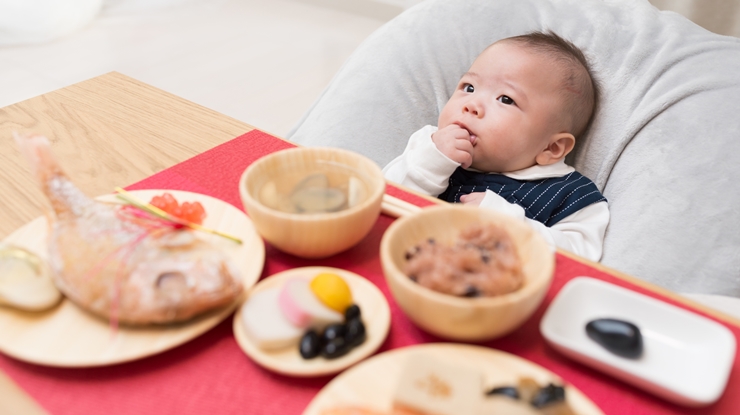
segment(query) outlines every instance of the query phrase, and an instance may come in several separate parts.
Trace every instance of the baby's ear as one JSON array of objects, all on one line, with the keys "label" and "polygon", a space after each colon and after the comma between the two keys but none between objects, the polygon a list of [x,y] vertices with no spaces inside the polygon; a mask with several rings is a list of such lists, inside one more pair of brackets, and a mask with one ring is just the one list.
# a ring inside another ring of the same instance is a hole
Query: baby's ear
[{"label": "baby's ear", "polygon": [[549,165],[559,161],[569,154],[573,150],[575,143],[575,137],[569,133],[559,133],[554,135],[550,138],[548,146],[543,151],[537,155],[535,160],[538,165]]}]

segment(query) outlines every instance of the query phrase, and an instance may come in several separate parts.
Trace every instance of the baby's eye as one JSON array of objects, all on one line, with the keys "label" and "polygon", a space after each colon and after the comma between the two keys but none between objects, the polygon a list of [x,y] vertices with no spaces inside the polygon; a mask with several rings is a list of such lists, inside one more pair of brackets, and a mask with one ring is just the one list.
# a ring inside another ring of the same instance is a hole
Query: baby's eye
[{"label": "baby's eye", "polygon": [[502,103],[506,105],[515,105],[515,103],[513,99],[508,96],[504,95],[501,96],[497,98],[497,100]]},{"label": "baby's eye", "polygon": [[464,84],[462,88],[464,92],[468,93],[472,93],[474,92],[474,88],[473,85],[467,83],[465,84]]}]

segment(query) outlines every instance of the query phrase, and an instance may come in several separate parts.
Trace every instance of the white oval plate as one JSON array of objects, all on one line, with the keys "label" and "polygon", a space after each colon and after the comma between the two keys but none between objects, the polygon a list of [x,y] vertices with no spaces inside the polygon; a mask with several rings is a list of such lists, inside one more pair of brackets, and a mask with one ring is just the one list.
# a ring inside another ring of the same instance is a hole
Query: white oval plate
[{"label": "white oval plate", "polygon": [[[243,296],[230,305],[213,310],[186,322],[166,325],[132,326],[121,326],[114,332],[108,322],[85,311],[66,299],[52,309],[41,312],[27,312],[7,307],[0,307],[0,351],[17,359],[42,365],[65,367],[85,367],[109,365],[138,359],[162,352],[182,344],[200,335],[227,318],[242,300]],[[241,272],[246,292],[260,277],[265,259],[265,248],[250,219],[240,210],[228,203],[206,195],[182,191],[168,190],[137,190],[128,193],[147,203],[154,196],[168,191],[179,201],[198,201],[206,208],[207,215],[204,226],[231,234],[243,240],[241,244],[210,234],[199,232],[198,236],[224,250]],[[23,226],[7,237],[3,242],[25,248],[44,259],[48,259],[47,244],[47,221],[45,217],[40,217]],[[119,200],[113,195],[104,195],[99,200],[115,202]]]},{"label": "white oval plate", "polygon": [[[553,300],[540,323],[540,330],[546,341],[563,354],[589,365],[666,399],[682,405],[695,406],[707,405],[719,399],[725,388],[735,356],[736,342],[733,333],[721,324],[686,310],[613,284],[587,277],[577,277],[568,282]],[[623,358],[611,353],[587,336],[585,327],[588,322],[599,318],[613,318],[628,321],[638,326],[643,336],[643,355],[638,359]]]},{"label": "white oval plate", "polygon": [[341,269],[326,267],[303,267],[280,272],[261,281],[250,291],[249,295],[268,288],[279,287],[292,278],[310,278],[320,273],[327,272],[338,274],[348,283],[353,296],[354,303],[360,307],[363,321],[366,327],[366,341],[343,356],[335,359],[327,359],[320,357],[308,360],[302,358],[298,349],[298,344],[284,349],[265,351],[256,346],[247,335],[242,322],[241,314],[244,309],[243,305],[234,316],[233,327],[235,336],[240,347],[250,358],[262,367],[281,374],[299,377],[311,377],[327,375],[339,372],[373,354],[384,342],[390,327],[390,309],[384,295],[373,283],[354,273]]}]

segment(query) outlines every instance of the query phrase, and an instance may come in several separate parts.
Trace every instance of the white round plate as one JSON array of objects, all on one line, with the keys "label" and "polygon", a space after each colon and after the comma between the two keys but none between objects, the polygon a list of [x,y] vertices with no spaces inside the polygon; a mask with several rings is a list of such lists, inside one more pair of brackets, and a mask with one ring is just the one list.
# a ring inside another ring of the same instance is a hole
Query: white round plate
[{"label": "white round plate", "polygon": [[[393,350],[377,355],[346,371],[336,377],[319,392],[304,411],[302,415],[321,415],[323,411],[343,407],[359,407],[381,412],[392,410],[392,399],[406,362],[413,355],[421,353],[455,367],[464,367],[482,372],[484,379],[484,388],[495,386],[509,385],[516,386],[520,377],[530,377],[542,386],[551,383],[562,385],[563,381],[554,374],[530,361],[508,353],[486,347],[451,343],[435,343],[411,346]],[[566,400],[575,413],[581,415],[603,415],[602,411],[582,393],[572,385],[566,385]]]},{"label": "white round plate", "polygon": [[388,333],[390,325],[390,310],[386,298],[375,285],[366,279],[354,273],[341,269],[326,267],[303,267],[280,272],[261,281],[250,291],[250,295],[268,288],[279,287],[291,278],[310,278],[320,273],[328,272],[340,275],[348,284],[352,293],[354,302],[360,307],[362,319],[366,327],[367,338],[364,343],[351,350],[344,356],[333,359],[326,359],[321,356],[308,360],[302,358],[298,349],[298,344],[284,349],[266,351],[259,348],[248,336],[243,326],[241,315],[244,309],[243,305],[234,317],[233,326],[235,336],[240,347],[250,358],[262,367],[281,374],[299,377],[310,377],[327,375],[339,372],[373,354],[383,343]]},{"label": "white round plate", "polygon": [[[103,366],[134,360],[153,355],[180,345],[200,335],[224,320],[242,300],[242,296],[229,305],[213,310],[186,322],[166,325],[130,326],[120,326],[114,331],[108,322],[85,311],[66,299],[52,309],[41,312],[27,312],[7,307],[0,307],[0,352],[21,360],[42,365],[64,367],[80,367]],[[242,244],[211,234],[198,232],[199,237],[223,249],[230,257],[237,268],[241,271],[245,293],[259,278],[265,261],[265,248],[250,219],[240,210],[228,203],[206,195],[182,191],[168,190],[136,190],[129,194],[146,203],[154,196],[168,191],[180,202],[199,201],[208,213],[203,226],[228,233],[241,239]],[[40,217],[23,226],[7,237],[3,242],[25,248],[44,259],[48,258],[47,245],[47,218]],[[105,195],[98,200],[114,202],[118,201],[115,195]]]}]

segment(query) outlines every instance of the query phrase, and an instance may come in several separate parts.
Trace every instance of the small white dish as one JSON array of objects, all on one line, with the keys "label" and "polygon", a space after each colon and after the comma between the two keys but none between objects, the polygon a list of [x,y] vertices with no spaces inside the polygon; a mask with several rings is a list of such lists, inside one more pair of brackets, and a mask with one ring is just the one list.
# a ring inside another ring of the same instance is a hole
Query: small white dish
[{"label": "small white dish", "polygon": [[241,349],[257,364],[271,371],[285,375],[299,377],[312,377],[328,375],[340,372],[373,354],[386,339],[390,326],[391,319],[389,306],[382,292],[371,282],[357,274],[346,270],[329,267],[318,266],[289,269],[273,275],[262,280],[250,290],[249,295],[274,287],[280,287],[292,278],[309,278],[323,272],[335,273],[346,281],[352,292],[354,303],[360,307],[363,321],[366,327],[366,340],[343,356],[333,359],[327,359],[320,356],[309,360],[303,359],[300,354],[298,344],[278,350],[261,350],[248,335],[243,325],[241,315],[248,298],[234,315],[233,328],[236,340]]},{"label": "small white dish", "polygon": [[[677,404],[689,406],[704,406],[715,402],[724,391],[735,356],[736,342],[734,335],[723,325],[683,309],[619,286],[588,277],[576,277],[564,286],[548,308],[540,324],[540,331],[550,345],[563,354]],[[633,323],[640,329],[643,339],[643,353],[639,359],[631,359],[620,357],[608,351],[587,336],[585,328],[588,322],[600,318],[613,318]]]}]

